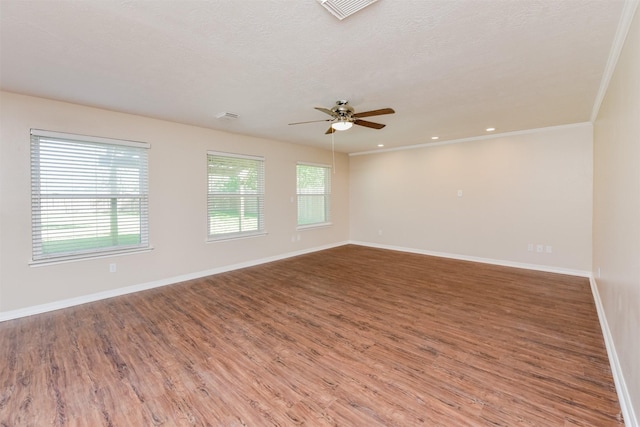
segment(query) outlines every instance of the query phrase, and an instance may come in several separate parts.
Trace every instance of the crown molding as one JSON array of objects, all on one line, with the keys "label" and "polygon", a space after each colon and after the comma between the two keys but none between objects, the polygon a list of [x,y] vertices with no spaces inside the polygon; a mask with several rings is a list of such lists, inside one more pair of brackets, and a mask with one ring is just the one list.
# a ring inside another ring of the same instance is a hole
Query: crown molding
[{"label": "crown molding", "polygon": [[606,94],[609,84],[614,72],[632,22],[638,5],[640,0],[626,0],[624,4],[623,9],[609,55],[600,85],[592,110],[590,121],[594,123],[597,118],[600,108]]}]

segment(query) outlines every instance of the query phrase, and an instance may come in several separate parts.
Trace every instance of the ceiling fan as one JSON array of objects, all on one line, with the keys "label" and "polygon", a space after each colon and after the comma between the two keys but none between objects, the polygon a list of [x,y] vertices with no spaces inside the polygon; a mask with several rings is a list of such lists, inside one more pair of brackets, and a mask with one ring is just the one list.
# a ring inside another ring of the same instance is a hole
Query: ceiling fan
[{"label": "ceiling fan", "polygon": [[356,113],[353,107],[349,105],[347,100],[339,100],[334,107],[330,109],[319,107],[315,107],[315,109],[327,114],[332,117],[329,119],[291,123],[288,125],[294,125],[318,122],[332,122],[331,126],[324,134],[331,134],[338,130],[347,130],[354,124],[375,129],[383,129],[386,125],[361,119],[367,117],[396,113],[392,108],[386,108],[364,112]]}]

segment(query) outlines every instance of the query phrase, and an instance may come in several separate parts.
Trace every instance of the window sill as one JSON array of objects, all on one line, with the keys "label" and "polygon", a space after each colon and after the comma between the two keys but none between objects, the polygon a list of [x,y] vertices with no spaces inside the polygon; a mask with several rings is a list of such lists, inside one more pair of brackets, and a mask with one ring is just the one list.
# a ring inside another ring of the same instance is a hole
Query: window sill
[{"label": "window sill", "polygon": [[29,262],[29,266],[36,267],[59,264],[104,258],[149,252],[155,249],[151,246],[143,248],[138,248],[126,250],[122,250],[89,254],[76,255],[60,257],[31,261]]},{"label": "window sill", "polygon": [[238,235],[225,236],[213,237],[209,237],[206,242],[207,243],[228,242],[226,241],[245,239],[263,236],[267,235],[268,233],[264,231],[254,233]]},{"label": "window sill", "polygon": [[318,228],[322,228],[329,227],[333,225],[331,222],[324,222],[322,223],[318,223],[305,225],[297,226],[296,230],[301,231]]}]

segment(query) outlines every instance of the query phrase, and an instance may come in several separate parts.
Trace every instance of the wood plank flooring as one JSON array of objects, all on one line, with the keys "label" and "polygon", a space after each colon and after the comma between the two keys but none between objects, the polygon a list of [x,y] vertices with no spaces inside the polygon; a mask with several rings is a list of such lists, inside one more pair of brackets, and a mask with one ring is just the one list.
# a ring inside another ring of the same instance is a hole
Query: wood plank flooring
[{"label": "wood plank flooring", "polygon": [[0,426],[335,426],[623,426],[603,339],[587,279],[347,245],[290,259],[40,315],[0,323]]}]

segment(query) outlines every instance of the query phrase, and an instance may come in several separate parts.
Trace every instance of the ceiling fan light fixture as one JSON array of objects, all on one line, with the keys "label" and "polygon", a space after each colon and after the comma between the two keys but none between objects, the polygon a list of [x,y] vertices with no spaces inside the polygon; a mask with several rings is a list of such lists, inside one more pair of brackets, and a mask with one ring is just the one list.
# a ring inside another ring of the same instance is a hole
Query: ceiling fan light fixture
[{"label": "ceiling fan light fixture", "polygon": [[345,120],[341,120],[333,123],[331,126],[334,130],[338,131],[342,131],[350,129],[352,127],[353,123],[349,121]]}]

